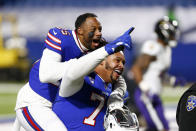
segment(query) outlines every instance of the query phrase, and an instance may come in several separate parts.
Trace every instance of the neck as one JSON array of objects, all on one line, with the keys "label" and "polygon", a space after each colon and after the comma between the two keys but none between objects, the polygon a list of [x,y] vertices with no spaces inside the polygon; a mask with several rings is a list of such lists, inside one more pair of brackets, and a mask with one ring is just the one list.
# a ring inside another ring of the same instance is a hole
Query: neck
[{"label": "neck", "polygon": [[86,48],[86,45],[83,43],[85,43],[81,35],[77,34],[76,34],[78,38],[78,39],[82,45],[83,46]]},{"label": "neck", "polygon": [[162,45],[165,47],[167,46],[167,43],[166,43],[160,39],[156,40]]},{"label": "neck", "polygon": [[107,77],[106,74],[108,73],[105,73],[105,69],[101,68],[103,67],[97,66],[99,67],[96,67],[94,71],[103,79],[104,82],[105,80],[105,83],[110,83],[110,81]]},{"label": "neck", "polygon": [[89,50],[84,43],[85,43],[81,35],[80,35],[75,31],[76,38],[78,42],[80,48],[85,52],[87,52]]}]

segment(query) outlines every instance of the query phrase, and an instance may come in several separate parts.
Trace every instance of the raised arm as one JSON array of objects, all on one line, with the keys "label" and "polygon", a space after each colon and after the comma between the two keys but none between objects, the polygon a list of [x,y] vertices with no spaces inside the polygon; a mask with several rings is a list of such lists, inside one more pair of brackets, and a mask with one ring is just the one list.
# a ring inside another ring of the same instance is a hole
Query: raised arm
[{"label": "raised arm", "polygon": [[[95,67],[101,62],[109,55],[115,53],[120,46],[126,47],[127,48],[131,48],[131,37],[129,34],[131,27],[129,30],[125,32],[122,36],[119,37],[114,41],[110,43],[105,46],[94,51],[78,59],[74,59],[70,65],[68,70],[66,71],[61,83],[60,88],[60,96],[67,97],[71,96],[72,95],[81,89],[83,82],[84,76],[85,76],[94,70]],[[118,51],[120,51],[119,49]]]}]

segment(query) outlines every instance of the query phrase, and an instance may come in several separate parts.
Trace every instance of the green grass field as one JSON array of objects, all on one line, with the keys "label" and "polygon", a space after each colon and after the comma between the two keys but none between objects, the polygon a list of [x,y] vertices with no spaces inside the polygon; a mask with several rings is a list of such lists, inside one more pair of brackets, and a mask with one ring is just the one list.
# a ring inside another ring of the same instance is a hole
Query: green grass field
[{"label": "green grass field", "polygon": [[[17,93],[20,88],[25,84],[22,83],[18,83],[20,84],[0,84],[0,116],[10,115],[14,115],[15,114],[14,109],[16,101]],[[177,103],[179,99],[182,94],[187,88],[175,88],[165,87],[163,91],[161,96],[164,104],[173,104],[171,103],[177,104]]]},{"label": "green grass field", "polygon": [[174,88],[170,87],[164,87],[162,93],[161,92],[161,97],[163,101],[164,104],[176,103],[177,104],[181,96],[184,92],[189,86],[189,85],[185,87],[178,87]]},{"label": "green grass field", "polygon": [[22,87],[24,83],[0,83],[0,116],[10,115],[14,115],[15,113],[14,109],[15,107],[17,94],[18,90]]},{"label": "green grass field", "polygon": [[7,114],[14,114],[14,109],[16,101],[17,93],[0,93],[0,115]]}]

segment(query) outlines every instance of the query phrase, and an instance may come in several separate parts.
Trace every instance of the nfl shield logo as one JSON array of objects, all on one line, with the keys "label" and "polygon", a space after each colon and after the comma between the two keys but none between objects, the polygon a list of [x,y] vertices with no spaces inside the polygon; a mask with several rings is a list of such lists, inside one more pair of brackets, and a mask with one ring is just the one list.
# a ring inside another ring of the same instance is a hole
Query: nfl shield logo
[{"label": "nfl shield logo", "polygon": [[187,111],[189,111],[193,110],[196,106],[196,96],[191,95],[191,96],[188,97],[186,107]]}]

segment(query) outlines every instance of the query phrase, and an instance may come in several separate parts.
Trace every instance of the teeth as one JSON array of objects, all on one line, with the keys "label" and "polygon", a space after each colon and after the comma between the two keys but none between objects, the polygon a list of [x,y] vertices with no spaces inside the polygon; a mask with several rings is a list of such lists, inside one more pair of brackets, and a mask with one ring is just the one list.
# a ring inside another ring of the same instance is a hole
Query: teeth
[{"label": "teeth", "polygon": [[115,72],[118,72],[116,73],[121,74],[121,71],[119,70],[115,70]]}]

